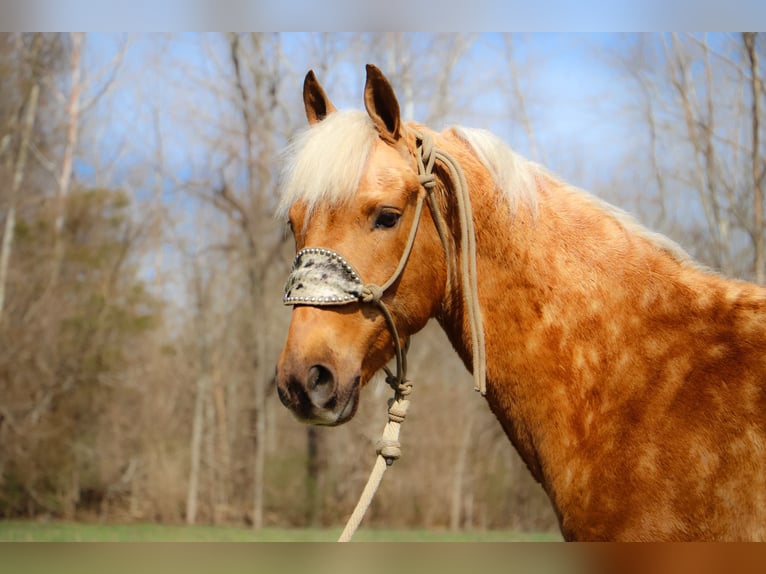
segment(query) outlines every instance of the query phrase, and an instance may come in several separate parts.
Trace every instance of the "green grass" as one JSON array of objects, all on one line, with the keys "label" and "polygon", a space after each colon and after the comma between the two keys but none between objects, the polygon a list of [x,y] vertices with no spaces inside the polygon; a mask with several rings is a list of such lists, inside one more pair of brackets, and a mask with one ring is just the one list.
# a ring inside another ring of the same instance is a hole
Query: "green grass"
[{"label": "green grass", "polygon": [[[308,542],[327,542],[336,541],[342,529],[295,529],[265,528],[257,532],[247,528],[203,526],[180,526],[149,524],[95,524],[56,522],[10,521],[0,520],[0,542],[150,542]],[[557,533],[526,533],[510,531],[477,531],[459,532],[423,530],[360,529],[352,540],[361,542],[378,541],[400,542],[411,541],[467,541],[557,541],[562,539]]]}]

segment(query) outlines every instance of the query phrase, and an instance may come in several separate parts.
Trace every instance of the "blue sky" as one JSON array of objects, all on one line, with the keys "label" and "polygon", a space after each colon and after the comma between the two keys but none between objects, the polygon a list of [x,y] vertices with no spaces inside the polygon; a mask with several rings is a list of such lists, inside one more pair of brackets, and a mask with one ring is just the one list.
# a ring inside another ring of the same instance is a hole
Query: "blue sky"
[{"label": "blue sky", "polygon": [[[130,44],[109,104],[98,112],[111,128],[103,133],[99,144],[103,153],[111,146],[127,147],[132,155],[153,154],[155,144],[154,110],[158,111],[166,159],[180,175],[188,175],[194,170],[189,160],[200,159],[195,153],[195,137],[182,117],[184,109],[195,105],[214,115],[216,104],[205,91],[194,88],[195,80],[215,75],[215,67],[196,34],[165,36],[90,34],[87,41],[87,62],[91,69],[97,69],[110,61],[111,56],[126,37]],[[601,156],[617,152],[620,130],[604,111],[612,105],[619,106],[619,94],[614,94],[614,72],[598,55],[598,48],[615,41],[615,35],[593,34],[524,34],[514,42],[523,87],[528,94],[528,110],[538,138],[552,170],[568,171],[566,152],[601,145]],[[497,93],[480,91],[506,63],[501,61],[500,39],[491,33],[476,39],[454,92],[464,95],[470,106],[453,110],[446,123],[461,123],[493,129],[521,153],[527,153],[525,138],[519,137],[508,118],[513,112]],[[331,70],[330,77],[319,80],[338,88],[330,97],[340,106],[362,107],[364,54],[349,54],[346,60]],[[303,34],[286,34],[285,41],[292,74],[284,83],[294,85],[294,99],[286,104],[295,109],[295,116],[301,116],[300,90],[303,72],[316,65],[306,49],[307,36]],[[202,36],[203,43],[215,43],[215,36]],[[423,34],[422,41],[426,44],[431,37]],[[348,77],[351,70],[356,70],[353,78]]]},{"label": "blue sky", "polygon": [[[78,166],[80,176],[96,183],[110,174],[145,196],[150,194],[151,177],[142,184],[136,170],[154,165],[158,130],[162,138],[164,166],[178,180],[206,177],[212,152],[204,132],[217,130],[216,119],[228,113],[218,97],[200,85],[222,83],[218,76],[227,72],[220,34],[88,34],[85,66],[91,73],[109,66],[115,52],[127,40],[128,50],[109,96],[90,112],[93,123],[99,125],[97,141],[89,143],[103,161],[110,161],[114,174],[102,165]],[[602,54],[622,39],[618,34],[538,33],[516,35],[513,46],[517,69],[541,158],[548,168],[577,185],[590,190],[601,181],[608,181],[626,155],[642,139],[624,118],[628,87]],[[474,36],[470,51],[455,72],[451,90],[456,102],[437,130],[454,123],[491,129],[522,155],[530,155],[529,143],[523,129],[516,120],[513,102],[496,88],[500,78],[508,75],[502,38],[497,33]],[[310,34],[288,33],[282,35],[287,61],[283,100],[294,125],[284,127],[289,133],[304,126],[300,91],[304,72],[321,64],[314,55],[315,41]],[[364,64],[371,60],[386,72],[384,55],[362,53],[349,50],[320,78],[338,107],[362,107]],[[415,36],[412,44],[426,51],[436,40],[434,35],[422,33]],[[428,113],[426,94],[415,94],[417,120]],[[349,39],[349,34],[333,34],[331,38]]]},{"label": "blue sky", "polygon": [[[140,217],[142,201],[151,198],[156,180],[154,170],[159,132],[166,172],[163,178],[164,198],[179,220],[186,211],[189,219],[179,224],[174,232],[201,240],[203,230],[188,208],[189,197],[171,192],[180,182],[208,178],[217,151],[204,137],[215,137],[219,121],[231,121],[230,113],[214,90],[225,82],[220,76],[228,72],[219,34],[89,34],[86,41],[85,78],[94,93],[111,74],[97,73],[112,66],[114,55],[126,41],[127,51],[108,95],[84,116],[83,157],[95,158],[90,166],[78,161],[78,178],[95,185],[121,185],[134,192]],[[550,169],[586,188],[595,177],[612,172],[624,151],[621,122],[613,122],[603,110],[619,104],[609,92],[615,74],[599,56],[598,47],[616,40],[614,35],[578,34],[524,34],[514,39],[514,51],[536,138]],[[493,130],[523,155],[529,152],[525,133],[513,120],[513,106],[493,86],[508,65],[503,60],[502,40],[497,34],[483,34],[474,39],[470,53],[455,73],[452,89],[456,103],[438,129],[454,122]],[[290,33],[283,36],[287,62],[283,99],[292,124],[283,128],[289,133],[304,127],[301,88],[306,71],[321,64],[314,54],[314,41],[308,34]],[[388,73],[385,57],[351,51],[343,53],[340,60],[320,78],[338,107],[361,107],[365,64],[370,60]],[[428,49],[435,40],[431,34],[418,34],[414,40],[415,48]],[[426,114],[427,98],[415,94],[416,113]],[[169,250],[164,258],[164,265],[182,265]],[[152,265],[146,265],[147,278],[152,275]],[[336,35],[332,38],[348,39],[349,35]]]}]

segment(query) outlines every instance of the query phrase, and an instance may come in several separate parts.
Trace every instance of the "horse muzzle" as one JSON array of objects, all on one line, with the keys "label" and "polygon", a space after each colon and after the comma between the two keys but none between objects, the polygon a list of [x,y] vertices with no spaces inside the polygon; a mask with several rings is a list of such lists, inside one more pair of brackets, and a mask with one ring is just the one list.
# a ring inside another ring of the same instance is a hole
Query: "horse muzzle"
[{"label": "horse muzzle", "polygon": [[[360,342],[371,337],[359,337],[359,321],[364,315],[355,316],[348,306],[362,304],[372,304],[379,308],[392,333],[397,361],[397,377],[403,377],[401,370],[403,351],[391,313],[381,299],[386,289],[396,278],[406,258],[406,253],[393,276],[382,286],[363,283],[360,275],[348,261],[332,249],[309,247],[302,249],[297,253],[284,290],[283,303],[294,308],[288,339],[277,369],[277,386],[281,401],[301,420],[315,424],[338,425],[349,420],[356,413],[361,377],[361,365],[369,348]],[[327,308],[341,309],[328,315]],[[418,215],[422,204],[421,200],[418,205]]]},{"label": "horse muzzle", "polygon": [[277,392],[282,403],[302,422],[319,425],[334,426],[348,421],[355,415],[359,400],[360,375],[357,374],[346,381],[341,381],[332,368],[319,363],[304,367],[289,361],[281,361],[277,371]]}]

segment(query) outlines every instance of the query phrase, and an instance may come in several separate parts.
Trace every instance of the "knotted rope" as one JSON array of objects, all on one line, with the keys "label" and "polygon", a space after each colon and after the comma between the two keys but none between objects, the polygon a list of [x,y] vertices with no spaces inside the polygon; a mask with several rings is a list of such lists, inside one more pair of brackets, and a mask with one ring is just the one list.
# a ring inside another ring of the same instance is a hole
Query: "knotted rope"
[{"label": "knotted rope", "polygon": [[443,217],[437,206],[433,191],[435,187],[434,167],[436,159],[447,167],[457,205],[461,236],[460,246],[461,252],[461,277],[471,333],[473,366],[475,389],[486,395],[486,355],[482,315],[478,295],[478,280],[476,260],[476,244],[470,196],[464,173],[456,159],[447,152],[434,147],[432,137],[428,134],[416,132],[416,136],[421,142],[420,153],[416,154],[420,179],[427,191],[432,215],[445,250],[445,255],[450,273],[452,260],[450,256]]},{"label": "knotted rope", "polygon": [[401,383],[396,383],[396,378],[389,373],[387,380],[394,390],[394,397],[389,399],[388,420],[385,426],[381,437],[378,441],[376,447],[377,457],[369,478],[362,492],[355,508],[348,520],[344,529],[337,542],[349,542],[367,511],[388,467],[401,456],[401,446],[399,442],[400,427],[406,416],[410,402],[406,397],[411,393],[412,383],[406,380]]}]

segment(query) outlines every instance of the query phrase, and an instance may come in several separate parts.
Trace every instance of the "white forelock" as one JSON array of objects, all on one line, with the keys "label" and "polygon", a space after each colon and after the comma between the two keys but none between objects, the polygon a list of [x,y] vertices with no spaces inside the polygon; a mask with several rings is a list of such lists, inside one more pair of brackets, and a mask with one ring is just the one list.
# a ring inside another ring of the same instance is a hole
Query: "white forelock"
[{"label": "white forelock", "polygon": [[323,120],[300,133],[287,148],[281,182],[281,196],[277,210],[278,216],[285,216],[292,205],[299,200],[305,203],[309,211],[318,203],[342,203],[352,197],[357,189],[367,163],[370,151],[377,138],[377,130],[366,112],[355,110],[333,112]]}]

